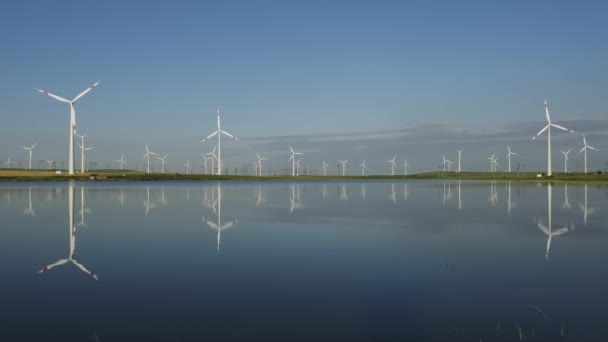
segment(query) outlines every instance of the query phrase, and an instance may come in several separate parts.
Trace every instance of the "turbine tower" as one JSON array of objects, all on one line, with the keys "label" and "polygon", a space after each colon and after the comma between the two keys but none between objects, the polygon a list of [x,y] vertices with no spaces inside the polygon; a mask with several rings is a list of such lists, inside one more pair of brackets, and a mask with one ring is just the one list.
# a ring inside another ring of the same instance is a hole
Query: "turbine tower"
[{"label": "turbine tower", "polygon": [[511,172],[511,155],[517,155],[516,153],[512,152],[509,145],[507,145],[508,151],[507,157],[508,161],[508,172]]},{"label": "turbine tower", "polygon": [[339,160],[337,160],[341,163],[342,167],[341,165],[342,171],[342,176],[345,176],[345,172],[346,166],[348,162],[348,160],[343,160],[345,161]]},{"label": "turbine tower", "polygon": [[584,146],[579,152],[579,154],[583,152],[584,152],[584,172],[586,173],[588,172],[587,165],[587,150],[589,149],[597,151],[599,151],[598,149],[587,144],[586,138],[584,134],[583,133],[583,138]]},{"label": "turbine tower", "polygon": [[547,123],[547,125],[538,132],[533,138],[533,140],[540,136],[543,132],[547,131],[548,143],[548,152],[547,157],[548,155],[547,164],[547,176],[552,176],[552,172],[551,149],[551,128],[552,126],[559,129],[569,132],[574,132],[574,131],[558,125],[552,123],[550,117],[547,101],[545,98],[545,108]]},{"label": "turbine tower", "polygon": [[464,148],[459,149],[461,150],[457,150],[458,154],[458,173],[462,172],[461,171],[461,162],[462,152]]},{"label": "turbine tower", "polygon": [[290,150],[291,154],[288,160],[288,161],[291,160],[292,162],[292,176],[296,176],[296,170],[295,172],[296,167],[296,163],[295,156],[298,155],[303,155],[303,153],[294,151],[291,145],[289,145]]},{"label": "turbine tower", "polygon": [[564,173],[568,173],[568,169],[567,167],[569,158],[569,154],[572,150],[573,149],[569,149],[569,150],[565,152],[562,149],[561,153],[564,155]]},{"label": "turbine tower", "polygon": [[238,141],[239,139],[231,134],[221,129],[220,116],[220,111],[218,108],[217,115],[217,130],[205,138],[201,140],[201,143],[217,135],[218,141],[217,147],[218,151],[217,155],[218,163],[218,170],[217,174],[220,175],[222,174],[221,150],[221,135],[223,134],[230,138],[231,138]]},{"label": "turbine tower", "polygon": [[391,164],[391,176],[392,176],[396,175],[394,174],[394,170],[397,165],[395,159],[396,161],[396,154],[393,158],[393,159],[386,161]]},{"label": "turbine tower", "polygon": [[125,165],[127,164],[125,160],[124,159],[124,154],[122,154],[120,159],[115,161],[120,164],[120,169],[123,170],[124,166]]},{"label": "turbine tower", "polygon": [[364,160],[359,166],[361,169],[361,175],[364,176],[365,176],[365,171],[367,167],[366,166],[366,161]]},{"label": "turbine tower", "polygon": [[68,103],[70,106],[70,116],[69,139],[69,157],[68,166],[70,175],[73,175],[75,166],[74,161],[74,136],[76,133],[76,117],[74,104],[82,97],[92,90],[97,87],[100,82],[98,81],[84,91],[78,95],[71,101],[50,93],[46,91],[39,89],[37,90],[41,93],[49,96],[61,102]]},{"label": "turbine tower", "polygon": [[[29,168],[31,171],[32,167],[32,151],[36,146],[38,144],[35,144],[30,147],[27,147],[23,146],[24,149],[29,151]],[[10,163],[10,160],[9,161]]]},{"label": "turbine tower", "polygon": [[[321,162],[323,163],[322,169],[323,167],[324,176],[327,176],[327,167],[329,167],[328,163],[327,165],[325,161]],[[10,162],[10,157],[9,160]]]},{"label": "turbine tower", "polygon": [[147,145],[145,145],[146,149],[146,153],[142,158],[142,159],[146,159],[147,157],[147,174],[151,173],[150,172],[150,156],[154,156],[158,154],[155,153],[150,151]]}]

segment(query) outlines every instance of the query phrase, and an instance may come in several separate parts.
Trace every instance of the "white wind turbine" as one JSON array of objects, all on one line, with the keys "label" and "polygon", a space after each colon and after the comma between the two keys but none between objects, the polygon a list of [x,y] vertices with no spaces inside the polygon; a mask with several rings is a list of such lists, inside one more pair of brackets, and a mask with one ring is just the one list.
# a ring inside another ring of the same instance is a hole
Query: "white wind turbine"
[{"label": "white wind turbine", "polygon": [[122,170],[124,169],[124,165],[128,164],[127,163],[124,159],[124,154],[122,154],[120,159],[115,161],[120,164],[120,169]]},{"label": "white wind turbine", "polygon": [[511,172],[511,155],[517,155],[516,153],[512,152],[509,145],[507,145],[508,151],[508,153],[506,157],[508,160],[508,172]]},{"label": "white wind turbine", "polygon": [[391,176],[393,176],[395,175],[394,170],[397,165],[395,159],[396,161],[396,154],[393,158],[393,159],[387,161],[387,163],[390,163],[391,167]]},{"label": "white wind turbine", "polygon": [[85,152],[90,150],[94,149],[94,147],[90,147],[84,148],[84,145],[78,144],[81,150],[81,173],[84,173],[85,171]]},{"label": "white wind turbine", "polygon": [[69,168],[69,174],[73,176],[75,167],[74,160],[74,136],[76,132],[76,117],[74,104],[78,100],[96,87],[100,83],[98,81],[81,93],[77,95],[74,99],[70,101],[53,94],[49,93],[46,91],[39,89],[37,90],[41,93],[49,96],[59,101],[70,104],[70,117],[69,140],[69,160],[68,164]]},{"label": "white wind turbine", "polygon": [[569,151],[564,151],[562,150],[561,152],[564,156],[564,173],[568,173],[568,170],[567,165],[568,167],[569,153],[573,150],[571,149],[567,150]]},{"label": "white wind turbine", "polygon": [[190,166],[190,162],[188,159],[185,165],[184,163],[185,170],[187,175],[188,174],[190,173],[191,164]]},{"label": "white wind turbine", "polygon": [[[211,170],[211,175],[214,175],[215,160],[219,159],[218,158],[215,152],[217,148],[217,146],[216,145],[212,151],[212,152],[207,153],[204,155],[211,159],[212,163]],[[218,164],[219,166],[219,163]]]},{"label": "white wind turbine", "polygon": [[35,144],[30,147],[27,147],[23,146],[24,149],[29,151],[29,167],[28,167],[31,171],[32,167],[32,151],[36,146],[38,144]]},{"label": "white wind turbine", "polygon": [[365,171],[367,167],[366,166],[366,161],[364,160],[359,166],[361,169],[361,175],[364,176],[365,176]]},{"label": "white wind turbine", "polygon": [[296,168],[296,176],[299,176],[300,168],[301,166],[300,165],[301,159],[299,159],[299,160],[295,162]]},{"label": "white wind turbine", "polygon": [[75,258],[76,234],[76,226],[74,223],[74,186],[73,182],[70,182],[68,193],[68,211],[69,221],[68,225],[69,231],[69,253],[67,258],[61,259],[40,269],[37,273],[45,273],[55,267],[63,265],[69,263],[73,264],[79,269],[96,280],[98,279],[97,275],[88,270],[85,266],[79,263]]},{"label": "white wind turbine", "polygon": [[496,172],[497,170],[498,165],[499,167],[498,161],[498,157],[496,156],[491,162],[493,166],[493,171]]},{"label": "white wind turbine", "polygon": [[[327,162],[323,161],[323,165],[322,165],[324,176],[327,176],[327,167],[330,167],[328,166],[330,165],[325,163]],[[10,162],[10,157],[9,160]]]},{"label": "white wind turbine", "polygon": [[536,134],[533,138],[533,140],[540,136],[543,132],[547,131],[548,143],[548,152],[547,157],[548,155],[547,166],[547,176],[551,176],[552,174],[551,148],[551,126],[565,131],[571,132],[575,132],[574,131],[558,125],[552,123],[550,117],[547,101],[545,98],[545,111],[546,113],[547,125]]},{"label": "white wind turbine", "polygon": [[222,173],[221,150],[221,135],[223,134],[230,138],[234,139],[238,141],[239,139],[231,134],[221,129],[220,118],[220,111],[218,108],[217,115],[217,130],[205,138],[201,140],[201,143],[217,135],[218,139],[217,150],[218,148],[217,160],[218,158],[218,170],[217,175],[221,175]]},{"label": "white wind turbine", "polygon": [[461,162],[462,152],[464,148],[459,149],[461,150],[457,150],[458,154],[458,171],[460,174],[461,170]]},{"label": "white wind turbine", "polygon": [[165,161],[168,155],[166,155],[162,157],[158,157],[157,155],[157,159],[161,161],[161,173],[164,174],[164,171]]},{"label": "white wind turbine", "polygon": [[209,159],[213,159],[213,157],[209,157],[205,154],[201,154],[201,155],[203,159],[204,174],[208,174],[208,161]]},{"label": "white wind turbine", "polygon": [[6,163],[9,169],[13,167],[11,166],[14,165],[14,162],[12,162],[10,157],[9,156]]},{"label": "white wind turbine", "polygon": [[295,156],[298,155],[303,155],[303,153],[299,152],[295,152],[291,145],[289,145],[290,150],[291,154],[288,160],[288,161],[291,160],[292,162],[292,176],[296,176],[296,163]]},{"label": "white wind turbine", "polygon": [[442,155],[442,160],[443,158],[442,164],[443,172],[447,171],[446,170],[447,158],[446,160],[445,155]]},{"label": "white wind turbine", "polygon": [[345,176],[346,167],[348,162],[348,160],[343,160],[345,161],[339,160],[338,160],[341,165],[342,172],[342,176]]},{"label": "white wind turbine", "polygon": [[408,163],[407,164],[407,160],[404,160],[404,163],[402,167],[404,168],[404,175],[407,176],[408,174],[407,168],[412,166]]},{"label": "white wind turbine", "polygon": [[150,151],[147,145],[145,145],[146,149],[146,154],[141,158],[143,159],[147,159],[147,172],[149,175],[150,171],[150,156],[156,156],[157,154],[153,152]]},{"label": "white wind turbine", "polygon": [[583,133],[583,138],[584,146],[579,152],[579,154],[583,152],[584,152],[584,172],[586,173],[588,172],[587,165],[587,150],[589,149],[597,151],[599,151],[598,149],[587,144],[586,138],[584,134]]},{"label": "white wind turbine", "polygon": [[48,170],[51,170],[54,162],[56,161],[53,160],[46,160],[47,164]]},{"label": "white wind turbine", "polygon": [[448,172],[451,172],[451,165],[455,162],[449,161],[451,160],[447,160],[445,161],[448,166]]},{"label": "white wind turbine", "polygon": [[256,153],[256,155],[258,159],[258,163],[257,168],[258,172],[257,172],[259,176],[262,176],[262,161],[264,160],[268,160],[268,158],[263,158],[259,156],[260,155]]}]

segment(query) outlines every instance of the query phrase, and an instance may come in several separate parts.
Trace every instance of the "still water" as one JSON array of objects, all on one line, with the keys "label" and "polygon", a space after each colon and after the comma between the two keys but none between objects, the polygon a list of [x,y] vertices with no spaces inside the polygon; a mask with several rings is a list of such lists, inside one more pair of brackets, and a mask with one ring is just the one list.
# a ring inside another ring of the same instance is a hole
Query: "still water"
[{"label": "still water", "polygon": [[34,183],[0,184],[0,305],[0,341],[92,341],[177,341],[229,340],[470,341],[607,341],[608,326],[605,322],[608,302],[608,228],[604,209],[608,204],[608,188],[580,185],[489,182],[376,182],[175,182],[131,183]]}]

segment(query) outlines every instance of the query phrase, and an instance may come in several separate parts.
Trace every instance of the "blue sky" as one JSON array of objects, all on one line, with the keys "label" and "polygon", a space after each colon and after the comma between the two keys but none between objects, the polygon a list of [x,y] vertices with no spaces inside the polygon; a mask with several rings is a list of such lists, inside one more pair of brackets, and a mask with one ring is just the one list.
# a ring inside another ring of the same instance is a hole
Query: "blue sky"
[{"label": "blue sky", "polygon": [[[133,162],[143,155],[146,142],[157,152],[169,154],[168,163],[175,172],[188,160],[213,147],[198,142],[214,129],[216,108],[222,108],[224,128],[243,138],[242,142],[224,144],[223,156],[231,169],[250,161],[255,151],[272,156],[275,165],[286,165],[288,142],[307,152],[302,163],[314,169],[321,160],[352,159],[358,165],[365,158],[377,174],[386,172],[386,160],[397,154],[423,170],[436,167],[436,159],[462,145],[468,146],[470,168],[486,168],[485,158],[494,151],[501,154],[506,143],[517,146],[522,160],[531,168],[544,166],[544,140],[532,143],[529,139],[543,125],[543,98],[548,96],[555,122],[571,122],[574,130],[586,132],[601,151],[590,159],[595,168],[604,166],[603,144],[607,145],[604,98],[608,91],[606,3],[600,2],[513,1],[509,2],[475,1],[367,1],[319,1],[143,2],[94,1],[28,2],[4,2],[0,11],[0,108],[0,158],[26,159],[20,145],[41,144],[33,159],[67,160],[68,107],[35,92],[38,87],[70,99],[98,79],[103,83],[77,104],[77,130],[90,133],[90,143],[96,147],[89,157],[103,164],[124,155]],[[554,150],[580,146],[578,136],[556,138]],[[494,138],[512,130],[512,137]],[[358,139],[342,143],[355,132]],[[426,134],[415,134],[420,126]]]}]

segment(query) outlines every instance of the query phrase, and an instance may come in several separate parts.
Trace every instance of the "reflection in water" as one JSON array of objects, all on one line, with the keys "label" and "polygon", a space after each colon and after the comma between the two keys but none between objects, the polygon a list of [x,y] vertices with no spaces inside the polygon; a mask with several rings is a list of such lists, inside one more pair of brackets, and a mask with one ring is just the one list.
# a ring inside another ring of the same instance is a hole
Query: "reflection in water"
[{"label": "reflection in water", "polygon": [[564,200],[562,204],[562,208],[566,209],[570,209],[571,207],[571,205],[569,201],[568,190],[568,183],[564,183]]},{"label": "reflection in water", "polygon": [[212,229],[217,230],[217,250],[219,253],[221,245],[221,232],[230,228],[239,223],[237,219],[222,224],[221,215],[221,207],[222,201],[221,197],[222,193],[222,189],[218,181],[216,189],[217,195],[217,199],[214,203],[213,208],[214,206],[214,212],[217,216],[217,223],[208,220],[203,217],[202,220],[204,222]]},{"label": "reflection in water", "polygon": [[458,183],[458,210],[463,210],[462,198],[461,187],[461,180],[459,180]]},{"label": "reflection in water", "polygon": [[361,197],[364,201],[366,198],[366,187],[365,183],[362,183],[361,186]]},{"label": "reflection in water", "polygon": [[340,200],[344,201],[348,201],[348,195],[346,189],[346,187],[345,183],[341,183],[340,186],[340,194],[339,196]]},{"label": "reflection in water", "polygon": [[85,190],[84,186],[81,186],[81,192],[80,201],[81,207],[79,213],[81,220],[78,226],[82,226],[86,227],[88,225],[85,221],[85,213],[89,214],[93,213],[91,209],[85,207]]},{"label": "reflection in water", "polygon": [[448,183],[446,188],[446,182],[443,182],[443,194],[442,203],[444,207],[446,202],[446,201],[450,200],[453,196],[451,190],[451,183]]},{"label": "reflection in water", "polygon": [[165,196],[165,188],[163,187],[161,187],[161,198],[159,202],[160,204],[164,205],[168,204],[167,203]]},{"label": "reflection in water", "polygon": [[561,228],[554,231],[552,228],[552,187],[551,183],[547,183],[547,196],[548,218],[548,225],[544,225],[540,220],[537,224],[538,228],[549,237],[547,238],[546,253],[546,258],[548,261],[550,252],[552,238],[555,236],[559,236],[567,233],[574,230],[574,226],[573,225],[569,227],[567,226]]},{"label": "reflection in water", "polygon": [[488,199],[488,200],[494,207],[497,205],[498,201],[498,193],[496,187],[496,181],[491,181],[490,184],[490,195]]},{"label": "reflection in water", "polygon": [[[70,181],[68,188],[68,224],[69,246],[69,251],[68,258],[62,259],[59,260],[42,268],[38,273],[44,273],[56,267],[63,265],[67,263],[73,263],[76,267],[96,280],[98,279],[97,275],[93,273],[75,259],[76,231],[76,227],[74,224],[74,183]],[[81,197],[85,196],[84,195],[84,192],[81,192]],[[84,199],[81,198],[81,204]]]},{"label": "reflection in water", "polygon": [[290,189],[291,196],[290,197],[290,209],[289,213],[290,215],[293,213],[294,209],[298,208],[298,209],[302,207],[300,196],[300,185],[298,184],[291,184]]},{"label": "reflection in water", "polygon": [[517,203],[512,201],[511,192],[511,181],[508,181],[507,186],[507,208],[508,214],[511,214],[511,210],[516,207]]},{"label": "reflection in water", "polygon": [[266,200],[263,195],[262,189],[262,185],[260,183],[257,187],[256,194],[256,207],[261,207],[266,201]]},{"label": "reflection in water", "polygon": [[36,216],[36,214],[32,207],[32,199],[31,197],[32,193],[32,189],[30,186],[28,189],[28,206],[24,211],[24,215],[29,216]]},{"label": "reflection in water", "polygon": [[389,199],[394,203],[392,204],[396,204],[397,202],[396,196],[395,185],[393,182],[391,185],[391,191],[389,195]]},{"label": "reflection in water", "polygon": [[154,203],[150,202],[150,186],[147,186],[146,189],[146,200],[144,200],[145,212],[145,216],[147,216],[150,210],[156,207],[156,206]]},{"label": "reflection in water", "polygon": [[403,196],[405,201],[407,201],[409,196],[408,187],[408,183],[406,182],[404,182]]},{"label": "reflection in water", "polygon": [[322,194],[323,198],[323,200],[325,200],[327,196],[327,184],[324,183],[323,186]]},{"label": "reflection in water", "polygon": [[583,213],[583,217],[584,225],[587,225],[588,217],[590,215],[594,214],[595,212],[595,207],[588,208],[588,187],[586,183],[584,186],[584,201],[580,206],[581,210]]}]

